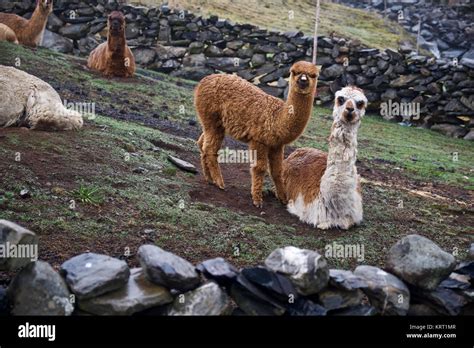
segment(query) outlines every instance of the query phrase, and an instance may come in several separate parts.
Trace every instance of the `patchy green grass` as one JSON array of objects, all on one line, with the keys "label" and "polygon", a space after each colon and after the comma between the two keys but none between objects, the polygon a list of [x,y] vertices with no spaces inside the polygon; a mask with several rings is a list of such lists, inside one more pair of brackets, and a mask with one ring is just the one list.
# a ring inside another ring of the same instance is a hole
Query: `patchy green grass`
[{"label": "patchy green grass", "polygon": [[[0,188],[0,218],[15,221],[36,232],[40,239],[40,258],[57,265],[72,256],[89,250],[127,259],[131,265],[136,265],[135,252],[144,243],[154,243],[196,263],[210,257],[222,256],[241,266],[258,264],[275,248],[290,245],[323,251],[331,243],[364,245],[365,260],[330,259],[331,265],[350,269],[359,263],[383,265],[387,249],[401,237],[412,232],[427,236],[449,251],[461,255],[472,238],[471,232],[474,221],[472,207],[455,202],[459,194],[465,195],[473,184],[471,168],[474,164],[472,143],[445,137],[428,130],[403,127],[368,115],[363,121],[359,139],[360,172],[369,179],[363,186],[365,220],[363,225],[348,232],[334,230],[321,231],[298,222],[270,195],[265,196],[264,211],[251,207],[248,167],[225,165],[224,172],[227,188],[224,192],[204,183],[202,177],[183,172],[172,165],[167,158],[170,154],[199,165],[199,155],[195,140],[200,129],[187,124],[186,119],[195,117],[192,107],[192,83],[145,71],[132,80],[104,79],[84,69],[78,59],[40,49],[36,52],[0,42],[0,64],[10,64],[12,57],[21,55],[23,63],[22,68],[56,86],[62,98],[70,100],[92,100],[100,106],[99,116],[86,120],[86,126],[81,132],[47,133],[16,129],[0,130],[0,170],[2,184]],[[308,128],[295,145],[326,149],[331,121],[328,117],[330,110],[317,106]],[[431,182],[441,189],[442,200],[412,193]],[[153,123],[153,113],[163,113],[162,102],[168,103],[169,121]],[[91,188],[99,188],[101,199],[93,205],[76,198],[90,196]],[[18,192],[27,187],[33,195],[29,198],[21,199]],[[451,152],[458,152],[459,162],[452,162]],[[383,185],[386,177],[400,186]],[[176,111],[184,102],[186,111],[183,115]],[[167,98],[159,99],[164,89]]]},{"label": "patchy green grass", "polygon": [[[238,23],[250,23],[271,30],[284,32],[297,30],[302,31],[307,35],[312,35],[314,31],[315,5],[315,0],[214,0],[210,1],[204,0],[175,0],[169,3],[172,7],[189,10],[194,13],[206,16],[217,15],[222,18],[226,18]],[[358,40],[364,45],[381,49],[390,48],[397,48],[400,40],[414,40],[401,26],[391,21],[386,21],[375,13],[371,13],[330,2],[322,2],[320,16],[320,35],[330,35],[334,33],[338,36]],[[159,5],[163,1],[153,0],[132,0],[131,3],[153,6]]]}]

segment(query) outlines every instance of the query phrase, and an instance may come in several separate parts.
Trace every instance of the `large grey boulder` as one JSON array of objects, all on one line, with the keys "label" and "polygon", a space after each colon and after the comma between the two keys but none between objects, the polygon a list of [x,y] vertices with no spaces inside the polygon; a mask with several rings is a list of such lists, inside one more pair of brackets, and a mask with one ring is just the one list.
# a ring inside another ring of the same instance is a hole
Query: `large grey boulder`
[{"label": "large grey boulder", "polygon": [[130,315],[144,310],[150,308],[166,304],[172,302],[173,298],[168,290],[161,286],[154,284],[147,280],[141,268],[133,268],[130,277],[126,286],[115,291],[107,293],[101,296],[82,301],[79,301],[78,305],[80,309],[89,313],[99,315]]},{"label": "large grey boulder", "polygon": [[60,273],[62,274],[73,293],[80,299],[83,300],[104,294],[108,292],[122,288],[126,285],[130,275],[130,271],[126,262],[106,255],[91,253],[85,253],[72,258],[61,265]]},{"label": "large grey boulder", "polygon": [[317,293],[328,284],[329,276],[329,270],[326,259],[316,251],[308,250],[290,246],[274,250],[265,260],[265,264],[269,269],[287,276],[296,288],[298,292],[304,295],[309,295]]},{"label": "large grey boulder", "polygon": [[455,267],[456,263],[454,256],[444,251],[436,244],[430,240],[420,235],[408,235],[396,243],[389,251],[386,262],[386,269],[395,274],[408,283],[427,290],[434,290],[439,284],[443,280],[448,277]]},{"label": "large grey boulder", "polygon": [[214,281],[201,286],[196,289],[177,296],[172,304],[169,308],[167,314],[171,316],[216,316],[229,314],[231,310],[230,298]]},{"label": "large grey boulder", "polygon": [[12,222],[5,220],[0,220],[0,271],[11,271],[22,267],[32,262],[37,260],[38,254],[38,237],[32,232]]},{"label": "large grey boulder", "polygon": [[138,251],[138,259],[148,279],[157,284],[162,285],[170,289],[176,289],[182,291],[187,291],[196,288],[199,284],[200,278],[193,265],[179,256],[169,253],[158,247],[153,245],[142,245]]},{"label": "large grey boulder", "polygon": [[90,27],[90,23],[78,23],[80,24],[75,24],[64,26],[59,30],[59,34],[73,40],[78,40],[86,36],[89,31]]},{"label": "large grey boulder", "polygon": [[11,312],[13,315],[28,316],[32,316],[36,315],[41,316],[60,316],[69,315],[73,312],[74,308],[70,297],[70,293],[66,284],[59,274],[47,263],[42,261],[37,261],[28,265],[19,272],[13,279],[7,290],[7,295],[13,308]]},{"label": "large grey boulder", "polygon": [[362,265],[364,266],[358,266],[354,272],[354,275],[364,279],[367,283],[367,288],[362,289],[370,299],[371,303],[374,307],[378,308],[382,315],[406,315],[409,309],[410,297],[410,292],[406,285],[399,279],[395,276],[377,267]]},{"label": "large grey boulder", "polygon": [[140,47],[132,50],[137,64],[145,66],[152,63],[155,59],[156,55],[156,51],[152,49],[148,48]]},{"label": "large grey boulder", "polygon": [[436,124],[431,127],[431,130],[436,131],[445,135],[448,136],[456,138],[461,138],[465,136],[468,132],[466,128],[456,125],[444,123],[440,124]]},{"label": "large grey boulder", "polygon": [[41,45],[43,47],[62,53],[71,53],[74,49],[74,45],[72,40],[57,34],[46,29],[44,33],[43,39]]}]

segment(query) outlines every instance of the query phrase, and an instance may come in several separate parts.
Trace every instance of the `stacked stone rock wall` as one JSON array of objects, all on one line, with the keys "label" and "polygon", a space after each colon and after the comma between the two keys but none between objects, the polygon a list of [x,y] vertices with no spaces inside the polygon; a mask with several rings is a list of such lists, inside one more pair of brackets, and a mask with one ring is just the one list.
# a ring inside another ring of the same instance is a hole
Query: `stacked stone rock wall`
[{"label": "stacked stone rock wall", "polygon": [[[166,315],[170,316],[193,315],[356,316],[395,315],[474,315],[474,261],[460,262],[427,238],[417,235],[407,235],[390,248],[384,269],[367,265],[360,265],[354,271],[330,269],[326,257],[316,251],[290,247],[278,248],[267,257],[263,265],[238,269],[222,258],[207,259],[196,267],[186,260],[155,245],[142,245],[135,254],[141,267],[130,269],[125,261],[105,255],[90,253],[80,254],[64,262],[57,273],[47,262],[19,257],[18,250],[35,250],[38,242],[33,233],[11,222],[0,220],[0,251],[9,250],[0,257],[0,271],[7,271],[14,275],[7,288],[0,286],[0,315]],[[473,244],[469,253],[470,260],[474,258]]]},{"label": "stacked stone rock wall", "polygon": [[[410,33],[417,37],[419,29],[418,23],[421,19],[420,38],[420,46],[428,50],[438,58],[441,57],[449,59],[456,58],[466,64],[469,64],[472,68],[474,64],[474,3],[468,0],[460,1],[454,6],[450,6],[429,1],[412,0],[408,1],[388,1],[386,16],[389,20],[397,22],[405,28]],[[366,3],[354,0],[341,0],[340,2],[346,5],[367,10],[371,10],[385,15],[385,8],[383,0],[374,0],[366,1]]]},{"label": "stacked stone rock wall", "polygon": [[[101,42],[106,41],[106,14],[115,9],[123,11],[126,15],[128,44],[133,48],[138,64],[143,67],[167,73],[173,76],[195,80],[216,72],[236,73],[245,79],[259,85],[265,91],[280,98],[284,96],[290,64],[303,59],[310,60],[312,51],[312,39],[301,32],[279,33],[265,30],[249,24],[238,24],[213,16],[204,18],[185,11],[176,12],[165,6],[158,8],[135,7],[106,0],[83,1],[79,0],[66,1],[56,0],[54,13],[49,19],[43,46],[66,53],[72,53],[85,56]],[[331,104],[335,91],[347,84],[354,84],[364,89],[370,102],[370,109],[389,119],[433,128],[451,136],[474,139],[474,77],[474,65],[468,59],[463,62],[417,55],[408,47],[402,47],[398,50],[388,49],[384,51],[364,47],[356,40],[333,37],[320,37],[318,49],[318,62],[323,68],[320,78],[317,98],[321,104]],[[11,3],[2,3],[0,10],[26,15],[32,11],[32,1],[20,1]],[[394,104],[419,106],[420,115],[408,114],[389,110]]]}]

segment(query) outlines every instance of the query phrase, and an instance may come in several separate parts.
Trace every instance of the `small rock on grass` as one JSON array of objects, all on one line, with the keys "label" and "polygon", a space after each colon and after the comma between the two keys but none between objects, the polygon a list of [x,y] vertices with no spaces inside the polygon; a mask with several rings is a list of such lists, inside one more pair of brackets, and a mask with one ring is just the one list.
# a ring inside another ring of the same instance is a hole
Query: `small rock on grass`
[{"label": "small rock on grass", "polygon": [[147,280],[141,268],[133,268],[130,277],[126,286],[113,292],[109,292],[103,295],[79,302],[79,308],[86,312],[98,315],[129,315],[154,307],[166,304],[172,302],[173,298],[168,290],[161,286],[154,284]]},{"label": "small rock on grass", "polygon": [[180,169],[185,171],[193,173],[197,173],[198,172],[195,166],[192,164],[186,161],[180,159],[176,157],[169,155],[168,156],[168,160]]},{"label": "small rock on grass", "polygon": [[226,315],[231,313],[230,297],[214,282],[210,282],[199,287],[193,290],[177,296],[172,304],[169,308],[167,314],[170,316],[213,316]]},{"label": "small rock on grass", "polygon": [[70,293],[66,284],[59,274],[47,263],[42,261],[39,261],[29,264],[20,271],[13,279],[7,290],[7,295],[13,308],[11,312],[13,315],[28,316],[51,316],[65,316],[69,315],[73,312],[74,308],[70,300]]},{"label": "small rock on grass", "polygon": [[80,255],[76,256],[65,262],[61,266],[60,272],[73,292],[78,298],[83,300],[104,294],[121,288],[125,286],[129,278],[130,272],[129,268],[126,262],[106,255],[91,253],[85,253]]}]

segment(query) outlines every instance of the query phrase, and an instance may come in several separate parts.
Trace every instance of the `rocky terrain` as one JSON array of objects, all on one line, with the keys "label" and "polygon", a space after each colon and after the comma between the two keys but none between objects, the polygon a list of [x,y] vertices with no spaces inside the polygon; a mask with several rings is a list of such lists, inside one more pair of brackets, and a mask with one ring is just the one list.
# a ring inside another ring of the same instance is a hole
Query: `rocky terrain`
[{"label": "rocky terrain", "polygon": [[[301,32],[277,33],[248,24],[236,24],[216,16],[204,18],[185,11],[174,11],[165,6],[158,8],[137,7],[99,0],[86,3],[81,1],[55,2],[55,13],[50,18],[43,46],[57,51],[85,56],[95,47],[106,39],[106,20],[104,13],[119,8],[126,14],[128,44],[133,48],[138,64],[149,69],[196,81],[209,74],[217,72],[235,73],[256,84],[270,94],[283,97],[287,86],[288,68],[294,61],[310,58],[312,50],[312,39]],[[323,68],[318,91],[318,101],[324,105],[330,104],[336,91],[346,84],[354,84],[364,89],[369,100],[371,109],[387,119],[431,128],[450,136],[474,140],[473,122],[474,110],[474,64],[467,51],[457,56],[449,55],[442,59],[416,54],[413,46],[402,45],[398,50],[390,49],[383,50],[365,47],[358,41],[335,37],[321,37],[318,46],[318,62]],[[23,14],[32,9],[21,2],[4,5],[4,9]],[[394,105],[416,107],[417,111],[403,112],[390,108]],[[467,36],[460,45],[465,48],[471,40]]]},{"label": "rocky terrain", "polygon": [[[0,287],[0,315],[61,315],[166,315],[171,316],[248,315],[299,316],[450,315],[474,315],[474,244],[471,244],[469,255],[472,261],[460,262],[427,238],[417,235],[408,235],[390,247],[384,269],[367,265],[360,265],[353,271],[329,268],[326,258],[320,252],[288,246],[276,249],[265,259],[264,265],[239,269],[221,258],[208,259],[195,266],[186,260],[155,245],[141,245],[136,253],[140,267],[130,269],[125,261],[102,254],[83,253],[64,262],[57,273],[46,261],[33,261],[27,258],[6,257],[0,265],[0,271],[18,271],[7,289]],[[39,245],[34,233],[8,221],[0,220],[0,241],[9,242],[9,251]]]},{"label": "rocky terrain", "polygon": [[[399,23],[409,32],[416,37],[419,31],[421,38],[420,43],[420,47],[427,49],[437,58],[442,57],[448,59],[456,58],[466,65],[471,67],[474,66],[474,3],[467,1],[461,1],[454,6],[451,6],[416,0],[411,1],[389,1],[386,15],[389,20]],[[340,1],[347,5],[368,10],[376,11],[385,16],[384,0],[375,0],[364,2],[348,0]],[[418,27],[421,20],[421,28]]]}]

